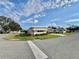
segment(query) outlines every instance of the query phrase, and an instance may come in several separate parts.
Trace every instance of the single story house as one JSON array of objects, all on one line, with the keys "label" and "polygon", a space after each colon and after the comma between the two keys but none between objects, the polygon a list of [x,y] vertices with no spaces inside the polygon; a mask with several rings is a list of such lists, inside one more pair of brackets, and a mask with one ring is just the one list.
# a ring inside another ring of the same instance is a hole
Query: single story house
[{"label": "single story house", "polygon": [[58,27],[56,30],[57,33],[66,33],[66,30],[62,27]]},{"label": "single story house", "polygon": [[34,26],[32,27],[27,30],[27,34],[34,35],[46,34],[48,29],[48,27],[46,26]]},{"label": "single story house", "polygon": [[56,27],[50,26],[52,27],[48,27],[48,33],[65,33],[66,32],[64,28],[60,27]]},{"label": "single story house", "polygon": [[56,27],[50,26],[48,26],[48,31],[46,32],[51,33],[55,33],[56,31]]}]

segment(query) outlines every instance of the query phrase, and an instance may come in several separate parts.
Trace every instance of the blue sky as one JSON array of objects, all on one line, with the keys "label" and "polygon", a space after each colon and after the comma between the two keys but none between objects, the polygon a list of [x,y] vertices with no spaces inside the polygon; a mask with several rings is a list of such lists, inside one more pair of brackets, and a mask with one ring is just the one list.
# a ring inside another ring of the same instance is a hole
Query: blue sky
[{"label": "blue sky", "polygon": [[56,26],[63,26],[74,25],[78,25],[79,27],[79,0],[0,0],[0,16],[6,16],[11,18],[15,21],[19,23],[23,29],[27,29],[32,26],[34,25],[35,26],[51,26],[49,25]]}]

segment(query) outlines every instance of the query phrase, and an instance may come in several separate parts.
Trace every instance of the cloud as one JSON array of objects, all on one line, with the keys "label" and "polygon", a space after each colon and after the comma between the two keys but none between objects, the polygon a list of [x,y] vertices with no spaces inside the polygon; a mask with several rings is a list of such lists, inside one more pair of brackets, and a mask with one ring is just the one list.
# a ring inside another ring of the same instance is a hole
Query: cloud
[{"label": "cloud", "polygon": [[57,24],[56,23],[52,23],[53,26],[57,27]]},{"label": "cloud", "polygon": [[38,19],[37,21],[35,18],[34,23],[38,23]]},{"label": "cloud", "polygon": [[49,24],[48,25],[48,26],[52,26],[57,27],[58,25],[54,22]]},{"label": "cloud", "polygon": [[23,9],[23,14],[27,16],[28,16],[34,13],[38,13],[43,11],[47,9],[52,9],[62,7],[66,5],[66,6],[70,6],[71,3],[74,3],[78,1],[79,0],[58,0],[54,1],[50,0],[45,2],[40,0],[28,0],[27,5],[26,3]]},{"label": "cloud", "polygon": [[36,14],[38,15],[34,15],[34,18],[37,18],[41,16],[40,14]]},{"label": "cloud", "polygon": [[64,22],[79,22],[79,19],[70,19],[66,21]]},{"label": "cloud", "polygon": [[42,13],[43,14],[38,14],[34,15],[34,18],[43,17],[46,15]]},{"label": "cloud", "polygon": [[26,23],[33,24],[38,23],[38,20],[33,18],[29,18],[29,19],[21,21],[23,22],[21,23]]},{"label": "cloud", "polygon": [[[35,14],[34,18],[36,18],[41,17],[46,15],[44,14],[40,15],[42,14],[38,14],[41,13],[45,10],[48,9],[52,9],[61,7],[66,5],[67,7],[68,3],[70,5],[72,3],[74,3],[78,1],[79,0],[55,0],[57,1],[51,0],[46,1],[38,0],[28,0],[28,1],[24,3],[22,1],[22,3],[21,7],[23,8],[20,8],[16,7],[16,3],[14,3],[9,0],[0,0],[0,5],[3,5],[4,7],[5,12],[4,10],[5,13],[4,15],[5,15],[12,18],[13,19],[18,22],[19,20],[20,22],[20,18],[23,16],[26,16],[27,17],[33,14]],[[19,6],[19,3],[18,4]],[[27,20],[28,20],[28,19],[27,18]]]},{"label": "cloud", "polygon": [[20,10],[17,10],[17,9],[14,3],[9,1],[10,0],[0,0],[0,5],[3,5],[4,7],[4,11],[2,12],[6,13],[4,15],[11,18],[16,21],[18,22],[20,19],[21,15],[22,15]]}]

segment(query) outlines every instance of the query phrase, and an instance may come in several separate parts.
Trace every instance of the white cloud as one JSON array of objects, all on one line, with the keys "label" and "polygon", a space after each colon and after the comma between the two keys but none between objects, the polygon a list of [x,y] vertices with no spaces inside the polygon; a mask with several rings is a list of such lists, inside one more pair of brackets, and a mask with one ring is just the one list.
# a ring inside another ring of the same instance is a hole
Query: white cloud
[{"label": "white cloud", "polygon": [[6,7],[4,8],[10,9],[16,6],[11,2],[8,0],[0,0],[0,5],[2,5]]},{"label": "white cloud", "polygon": [[38,23],[38,19],[37,21],[35,18],[34,23]]},{"label": "white cloud", "polygon": [[57,27],[57,24],[56,23],[52,23],[53,26]]},{"label": "white cloud", "polygon": [[35,21],[33,20],[35,19],[31,18],[26,20],[27,22],[25,23],[33,23]]},{"label": "white cloud", "polygon": [[40,13],[38,16],[38,14],[33,17],[36,18],[37,18],[41,16]]},{"label": "white cloud", "polygon": [[79,22],[79,19],[70,19],[65,22]]},{"label": "white cloud", "polygon": [[28,18],[30,19],[24,20],[23,19],[22,23],[28,23],[33,24],[38,23],[38,20],[33,18]]},{"label": "white cloud", "polygon": [[43,17],[46,15],[44,14],[38,14],[34,15],[34,18]]},{"label": "white cloud", "polygon": [[30,15],[34,13],[38,13],[44,11],[46,9],[56,8],[61,7],[66,5],[67,6],[72,6],[69,4],[77,2],[79,0],[58,0],[54,1],[50,0],[45,2],[43,2],[40,0],[28,0],[27,5],[26,3],[23,9],[23,15],[29,16]]},{"label": "white cloud", "polygon": [[8,0],[0,0],[0,5],[2,5],[6,8],[4,8],[5,12],[4,10],[5,14],[5,16],[9,17],[18,22],[19,21],[22,14],[21,13],[22,11],[14,9],[16,8],[15,4],[11,2]]},{"label": "white cloud", "polygon": [[[6,8],[4,8],[5,10],[6,16],[8,16],[15,19],[15,20],[19,21],[21,17],[22,16],[26,16],[27,17],[31,15],[32,14],[36,14],[34,17],[35,18],[41,17],[46,15],[45,14],[41,15],[42,14],[37,14],[39,13],[47,9],[51,9],[52,7],[52,9],[62,7],[64,5],[68,5],[69,4],[70,6],[70,2],[71,3],[75,2],[74,3],[78,1],[79,0],[57,0],[55,1],[51,0],[44,2],[43,2],[40,0],[28,0],[28,2],[27,3],[22,5],[23,8],[22,9],[18,9],[15,5],[15,3],[11,2],[9,1],[11,0],[0,0],[0,5],[2,5]],[[17,10],[16,11],[16,9],[17,9]]]},{"label": "white cloud", "polygon": [[48,26],[52,26],[57,27],[58,26],[55,22],[53,23],[48,24]]}]

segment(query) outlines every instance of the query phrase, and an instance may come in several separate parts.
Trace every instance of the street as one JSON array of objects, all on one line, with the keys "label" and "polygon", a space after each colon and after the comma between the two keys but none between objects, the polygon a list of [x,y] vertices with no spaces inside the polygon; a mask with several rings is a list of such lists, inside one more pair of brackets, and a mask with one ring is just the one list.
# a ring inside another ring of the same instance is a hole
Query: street
[{"label": "street", "polygon": [[36,41],[33,42],[48,56],[48,59],[79,59],[79,34],[75,34],[73,35],[72,35],[64,37],[54,38],[56,39],[52,38],[54,39],[45,40],[41,41],[42,40]]},{"label": "street", "polygon": [[0,35],[0,59],[35,59],[35,57],[33,55],[31,50],[26,41],[10,41],[4,40],[5,36],[2,36],[6,34],[1,34],[3,35]]},{"label": "street", "polygon": [[0,0],[0,59],[79,59],[79,0]]},{"label": "street", "polygon": [[[48,56],[48,59],[79,59],[79,34],[73,34],[75,35],[70,35],[68,36],[55,38],[46,40],[38,40],[32,42],[42,51]],[[0,34],[1,39],[0,37],[0,59],[35,59],[35,56],[34,56],[32,51],[27,42],[28,41],[10,41],[4,40],[5,35],[3,36],[4,35],[1,36]]]}]

